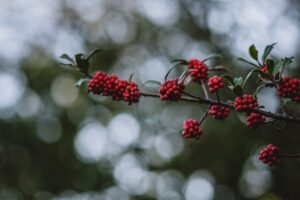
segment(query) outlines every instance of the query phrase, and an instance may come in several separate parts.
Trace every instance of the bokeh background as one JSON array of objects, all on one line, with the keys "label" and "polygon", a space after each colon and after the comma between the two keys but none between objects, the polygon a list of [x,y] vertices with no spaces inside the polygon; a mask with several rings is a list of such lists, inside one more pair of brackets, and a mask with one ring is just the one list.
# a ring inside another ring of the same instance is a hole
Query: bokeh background
[{"label": "bokeh background", "polygon": [[[274,143],[287,153],[300,153],[299,126],[290,124],[283,133],[277,134],[276,128],[282,126],[280,122],[262,127],[254,131],[249,130],[234,112],[226,121],[216,121],[209,116],[202,126],[204,133],[199,141],[184,140],[180,135],[182,121],[187,118],[200,118],[207,106],[198,104],[161,102],[157,99],[142,98],[139,104],[129,106],[122,102],[114,102],[109,98],[87,94],[86,87],[76,88],[75,83],[82,75],[70,69],[59,65],[61,54],[87,53],[93,49],[100,48],[105,51],[92,58],[91,74],[100,69],[108,73],[116,72],[122,79],[127,79],[133,71],[135,80],[140,84],[150,79],[162,81],[173,59],[204,58],[213,53],[221,53],[224,58],[208,63],[212,67],[218,65],[225,66],[232,74],[245,76],[251,67],[235,60],[237,56],[248,58],[248,47],[254,43],[261,53],[265,45],[278,42],[272,57],[293,56],[297,57],[286,73],[296,77],[300,75],[299,60],[299,1],[295,0],[200,0],[76,0],[0,0],[0,199],[11,200],[33,199],[38,200],[132,200],[136,199],[183,200],[213,200],[258,199],[264,200],[299,199],[300,179],[300,161],[296,159],[284,159],[277,168],[266,167],[257,160],[257,152],[267,143]],[[279,102],[273,89],[264,89],[259,94],[259,100],[269,111],[278,111]],[[289,113],[300,113],[299,106],[288,102]],[[201,95],[200,86],[190,84],[188,91]],[[143,86],[142,91],[157,92],[157,85]],[[247,92],[253,92],[256,83],[254,79],[247,84]],[[221,97],[233,99],[232,93],[225,89]],[[170,75],[174,77],[181,71],[174,72]]]}]

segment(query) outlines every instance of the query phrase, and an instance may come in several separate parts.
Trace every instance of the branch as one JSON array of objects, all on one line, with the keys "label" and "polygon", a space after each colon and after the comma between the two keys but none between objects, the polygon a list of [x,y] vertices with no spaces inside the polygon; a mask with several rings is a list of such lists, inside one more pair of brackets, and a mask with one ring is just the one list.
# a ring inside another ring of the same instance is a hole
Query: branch
[{"label": "branch", "polygon": [[[300,123],[300,118],[295,117],[293,116],[286,116],[279,114],[273,113],[268,111],[264,111],[259,109],[249,109],[248,111],[260,114],[280,121],[284,121],[294,123]],[[234,110],[234,106],[231,104],[224,102],[220,101],[220,102],[214,100],[198,97],[199,98],[193,97],[187,97],[183,96],[179,99],[182,101],[198,103],[202,104],[215,105],[219,105],[227,107]],[[160,95],[158,94],[145,93],[141,92],[141,96],[147,97],[160,98]]]}]

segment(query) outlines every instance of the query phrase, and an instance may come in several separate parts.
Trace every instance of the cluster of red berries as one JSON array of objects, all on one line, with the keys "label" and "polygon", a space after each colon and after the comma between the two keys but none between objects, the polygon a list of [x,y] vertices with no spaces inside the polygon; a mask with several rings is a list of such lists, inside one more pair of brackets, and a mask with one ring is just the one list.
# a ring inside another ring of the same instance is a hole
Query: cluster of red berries
[{"label": "cluster of red berries", "polygon": [[208,66],[203,62],[197,59],[191,59],[188,64],[188,70],[190,71],[190,75],[193,81],[198,82],[196,83],[202,84],[202,82],[206,82],[208,78]]},{"label": "cluster of red berries", "polygon": [[258,107],[258,103],[256,99],[251,95],[247,94],[245,94],[241,97],[236,97],[234,103],[234,109],[241,112],[244,111]]},{"label": "cluster of red berries", "polygon": [[178,82],[178,79],[174,79],[176,80],[168,80],[164,82],[162,86],[161,86],[159,91],[160,95],[160,99],[164,101],[164,100],[177,101],[179,100],[183,91],[185,87],[183,84]]},{"label": "cluster of red berries", "polygon": [[91,80],[89,81],[88,86],[88,91],[94,94],[100,95],[101,94],[104,96],[110,96],[115,100],[122,100],[126,102],[130,105],[133,103],[137,103],[139,101],[140,95],[139,89],[136,83],[125,80],[121,80],[114,74],[113,74],[109,76],[102,72],[97,72]]},{"label": "cluster of red berries", "polygon": [[200,125],[198,121],[193,119],[188,119],[183,122],[183,127],[182,136],[188,139],[190,138],[199,139],[202,134],[202,131],[199,126]]},{"label": "cluster of red berries", "polygon": [[263,125],[265,123],[266,119],[267,118],[263,115],[261,115],[257,113],[252,113],[246,118],[247,124],[247,126],[251,128],[251,129],[255,129],[261,125]]},{"label": "cluster of red berries", "polygon": [[270,166],[277,165],[279,162],[279,157],[280,159],[279,152],[279,148],[273,145],[274,144],[270,144],[262,150],[260,152],[258,158],[264,163],[269,165]]},{"label": "cluster of red berries", "polygon": [[284,77],[280,82],[278,85],[277,90],[277,94],[282,97],[286,98],[290,98],[291,100],[296,102],[300,102],[300,80],[298,79],[293,78],[289,77]]},{"label": "cluster of red berries", "polygon": [[210,78],[208,82],[209,87],[209,91],[213,93],[214,92],[220,88],[224,87],[224,82],[222,78],[218,76],[214,76]]},{"label": "cluster of red berries", "polygon": [[228,117],[230,110],[230,108],[225,106],[217,105],[212,105],[209,110],[208,113],[208,114],[212,115],[215,119],[219,119],[221,120],[227,117]]},{"label": "cluster of red berries", "polygon": [[[268,74],[269,73],[267,67],[267,65],[265,64],[258,69],[264,73],[264,74]],[[261,74],[258,74],[258,78],[262,79],[269,80],[268,78],[264,77],[263,78]]]}]

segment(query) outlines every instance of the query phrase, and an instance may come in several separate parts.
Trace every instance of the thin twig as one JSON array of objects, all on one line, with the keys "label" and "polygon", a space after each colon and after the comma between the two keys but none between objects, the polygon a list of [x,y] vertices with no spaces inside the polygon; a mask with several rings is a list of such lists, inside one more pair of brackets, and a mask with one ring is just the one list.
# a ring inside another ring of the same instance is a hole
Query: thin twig
[{"label": "thin twig", "polygon": [[209,110],[211,106],[209,106],[208,109],[207,109],[202,117],[199,121],[199,125],[203,124],[202,123],[208,115]]}]

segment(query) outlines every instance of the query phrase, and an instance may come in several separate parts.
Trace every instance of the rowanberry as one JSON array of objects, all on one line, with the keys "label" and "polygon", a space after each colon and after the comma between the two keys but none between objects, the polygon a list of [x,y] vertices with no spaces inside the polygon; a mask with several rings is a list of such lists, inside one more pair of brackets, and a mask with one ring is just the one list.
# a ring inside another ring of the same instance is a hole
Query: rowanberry
[{"label": "rowanberry", "polygon": [[202,131],[200,127],[198,126],[200,125],[198,121],[193,119],[188,119],[183,122],[183,127],[182,136],[189,139],[189,138],[193,138],[198,140],[202,134]]},{"label": "rowanberry", "polygon": [[88,92],[92,92],[91,93],[99,95],[104,91],[106,83],[107,77],[108,76],[104,73],[99,71],[100,72],[98,72],[92,77],[88,83]]},{"label": "rowanberry", "polygon": [[288,77],[284,77],[279,83],[277,87],[277,94],[282,97],[286,98],[290,98],[291,100],[296,102],[300,102],[300,80],[298,79],[293,78],[286,76]]},{"label": "rowanberry", "polygon": [[266,120],[266,117],[263,115],[257,114],[259,113],[251,113],[246,119],[247,123],[247,127],[248,125],[251,129],[255,129],[259,126],[264,124]]},{"label": "rowanberry", "polygon": [[177,101],[179,100],[183,91],[185,87],[184,85],[178,82],[178,79],[174,79],[176,80],[168,80],[164,82],[162,86],[161,86],[159,91],[160,95],[160,99],[164,101],[164,100]]},{"label": "rowanberry", "polygon": [[221,77],[217,76],[214,76],[210,78],[208,82],[209,87],[209,91],[213,93],[214,92],[220,88],[222,88],[224,85],[223,79]]},{"label": "rowanberry", "polygon": [[215,119],[219,119],[221,120],[227,117],[228,117],[230,110],[230,108],[225,106],[217,105],[212,105],[209,110],[208,113],[208,114],[212,115]]},{"label": "rowanberry", "polygon": [[198,83],[201,84],[207,81],[208,77],[208,66],[203,62],[197,59],[191,59],[188,64],[188,68],[190,72],[191,77],[193,81]]},{"label": "rowanberry", "polygon": [[270,166],[277,165],[279,162],[279,157],[280,159],[279,152],[279,148],[273,145],[274,144],[269,144],[269,145],[264,148],[264,149],[260,151],[258,158],[264,163],[269,165]]},{"label": "rowanberry", "polygon": [[258,107],[258,103],[256,99],[251,95],[247,94],[245,94],[241,97],[236,97],[234,103],[234,109],[241,112],[244,111],[246,111],[250,109],[256,108]]}]

